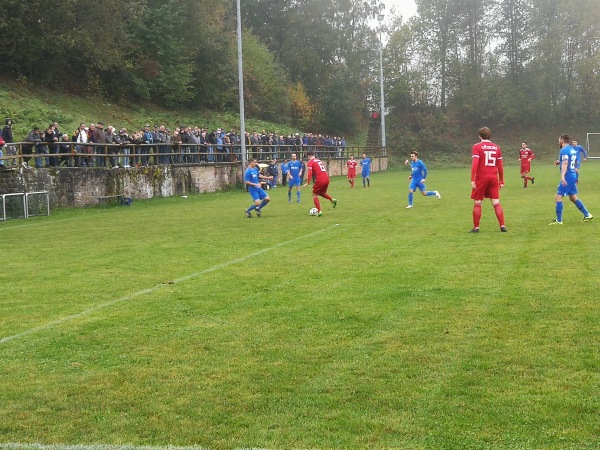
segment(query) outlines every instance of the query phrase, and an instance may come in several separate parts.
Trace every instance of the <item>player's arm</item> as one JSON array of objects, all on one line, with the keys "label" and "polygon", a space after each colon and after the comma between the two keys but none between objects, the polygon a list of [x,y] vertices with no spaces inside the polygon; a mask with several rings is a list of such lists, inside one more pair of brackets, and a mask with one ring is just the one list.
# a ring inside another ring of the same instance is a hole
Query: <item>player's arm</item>
[{"label": "player's arm", "polygon": [[474,154],[472,158],[471,175],[471,183],[472,189],[476,189],[476,175],[479,163],[479,155],[475,154]]},{"label": "player's arm", "polygon": [[312,167],[310,166],[308,166],[307,173],[307,182],[303,185],[304,187],[309,186],[312,179]]},{"label": "player's arm", "polygon": [[565,175],[567,171],[568,167],[569,161],[568,157],[563,157],[561,164],[561,183],[564,185],[566,185]]},{"label": "player's arm", "polygon": [[428,173],[428,171],[426,165],[421,161],[420,161],[422,169],[422,178],[421,182],[424,183],[426,180]]},{"label": "player's arm", "polygon": [[498,164],[497,162],[499,181],[499,186],[501,189],[504,185],[504,174],[503,161],[502,159],[498,159]]}]

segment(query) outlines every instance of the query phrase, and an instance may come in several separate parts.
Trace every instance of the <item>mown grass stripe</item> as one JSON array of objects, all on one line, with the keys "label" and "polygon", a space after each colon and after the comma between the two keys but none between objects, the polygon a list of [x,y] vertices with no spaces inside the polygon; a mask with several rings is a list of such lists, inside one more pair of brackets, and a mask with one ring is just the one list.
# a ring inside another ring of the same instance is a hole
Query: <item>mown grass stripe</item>
[{"label": "mown grass stripe", "polygon": [[[96,305],[78,313],[66,316],[37,327],[31,328],[15,335],[5,337],[0,339],[0,345],[26,336],[32,334],[49,329],[62,324],[91,314],[97,311],[125,301],[139,297],[143,295],[152,293],[166,286],[161,283],[151,288],[143,289],[134,293]],[[231,260],[179,278],[172,281],[172,284],[180,283],[227,267],[233,265],[240,263],[278,248],[286,246],[300,240],[306,239],[322,233],[340,225],[336,224],[329,227],[306,234],[295,238],[254,252],[242,257]]]}]

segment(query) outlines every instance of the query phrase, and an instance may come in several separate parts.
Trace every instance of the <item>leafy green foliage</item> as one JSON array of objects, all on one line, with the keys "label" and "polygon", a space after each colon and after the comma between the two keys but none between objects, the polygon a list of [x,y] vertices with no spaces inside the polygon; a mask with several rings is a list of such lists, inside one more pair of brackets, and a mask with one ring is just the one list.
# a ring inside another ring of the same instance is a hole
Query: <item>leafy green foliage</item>
[{"label": "leafy green foliage", "polygon": [[261,117],[267,120],[276,120],[287,121],[290,113],[290,101],[287,89],[288,83],[283,68],[274,63],[272,55],[265,46],[249,33],[245,35],[243,51],[244,67],[244,88],[245,104],[248,116],[257,118]]}]

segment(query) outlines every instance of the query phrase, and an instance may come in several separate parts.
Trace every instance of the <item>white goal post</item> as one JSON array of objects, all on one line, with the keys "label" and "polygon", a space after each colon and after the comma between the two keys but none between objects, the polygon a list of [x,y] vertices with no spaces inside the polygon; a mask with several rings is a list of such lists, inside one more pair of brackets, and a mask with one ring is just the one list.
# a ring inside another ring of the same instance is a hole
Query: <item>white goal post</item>
[{"label": "white goal post", "polygon": [[0,215],[0,221],[6,221],[10,219],[27,218],[37,216],[47,216],[50,214],[49,197],[48,191],[41,191],[37,192],[19,193],[5,194],[0,196],[0,204],[1,208]]},{"label": "white goal post", "polygon": [[586,149],[588,156],[588,158],[593,159],[600,159],[600,133],[587,133],[586,140]]},{"label": "white goal post", "polygon": [[31,192],[25,193],[26,201],[27,213],[26,217],[41,216],[49,216],[50,212],[49,201],[49,196],[48,191],[41,191],[37,192]]}]

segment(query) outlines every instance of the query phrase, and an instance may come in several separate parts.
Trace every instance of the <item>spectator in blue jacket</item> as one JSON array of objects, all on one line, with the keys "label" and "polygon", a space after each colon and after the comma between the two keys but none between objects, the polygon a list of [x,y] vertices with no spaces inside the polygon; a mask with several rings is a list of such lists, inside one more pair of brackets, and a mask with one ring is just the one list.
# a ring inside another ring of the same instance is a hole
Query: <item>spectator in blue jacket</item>
[{"label": "spectator in blue jacket", "polygon": [[288,161],[289,163],[289,159],[287,158],[285,158],[283,163],[281,165],[282,182],[282,186],[287,186],[287,173],[289,168]]}]

